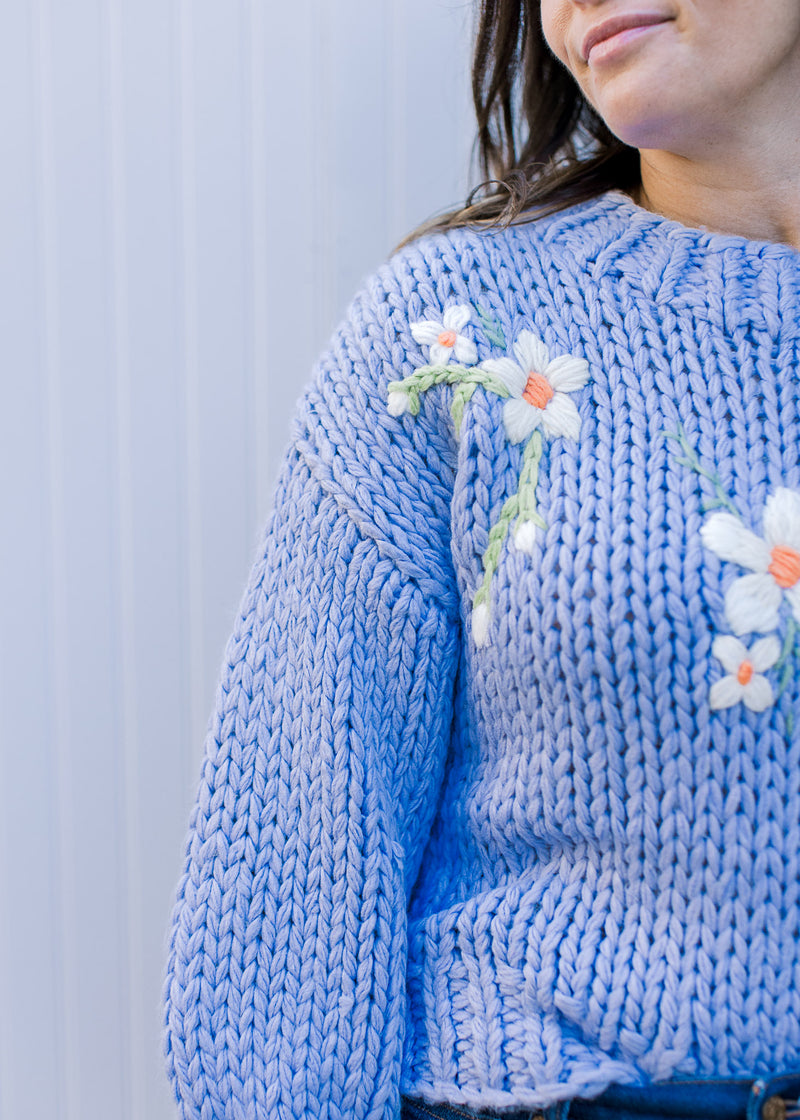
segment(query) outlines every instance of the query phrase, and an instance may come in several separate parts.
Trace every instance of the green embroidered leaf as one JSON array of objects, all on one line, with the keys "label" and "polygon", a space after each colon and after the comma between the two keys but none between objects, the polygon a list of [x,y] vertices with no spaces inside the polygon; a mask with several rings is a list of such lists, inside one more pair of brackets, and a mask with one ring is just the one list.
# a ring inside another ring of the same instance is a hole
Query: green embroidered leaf
[{"label": "green embroidered leaf", "polygon": [[702,511],[705,513],[718,509],[723,505],[717,497],[709,498],[703,497],[700,503]]},{"label": "green embroidered leaf", "polygon": [[793,675],[791,662],[787,660],[783,670],[779,686],[778,697],[781,696],[792,679]]},{"label": "green embroidered leaf", "polygon": [[787,662],[793,647],[796,636],[797,626],[793,618],[790,618],[786,634],[779,658],[776,662],[774,667],[776,671],[780,670]]},{"label": "green embroidered leaf", "polygon": [[683,456],[673,455],[675,462],[693,471],[699,476],[707,480],[714,489],[715,495],[713,499],[703,497],[702,502],[704,511],[707,509],[723,507],[742,521],[741,515],[733,502],[724,489],[717,473],[710,472],[703,467],[695,450],[688,438],[680,422],[676,432],[661,431],[660,435],[664,438],[677,442],[683,452]]},{"label": "green embroidered leaf", "polygon": [[486,313],[480,308],[475,305],[475,310],[487,339],[491,344],[497,346],[505,351],[507,346],[503,331],[497,320]]},{"label": "green embroidered leaf", "polygon": [[781,653],[774,667],[777,672],[782,670],[776,699],[780,697],[794,678],[794,673],[797,657],[800,652],[799,645],[800,631],[794,618],[790,617]]}]

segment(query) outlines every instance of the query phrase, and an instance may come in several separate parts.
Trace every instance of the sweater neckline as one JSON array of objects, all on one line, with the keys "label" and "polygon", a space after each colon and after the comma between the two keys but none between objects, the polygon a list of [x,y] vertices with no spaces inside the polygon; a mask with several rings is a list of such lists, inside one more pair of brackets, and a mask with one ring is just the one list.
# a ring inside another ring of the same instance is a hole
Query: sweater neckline
[{"label": "sweater neckline", "polygon": [[550,227],[548,240],[561,240],[570,260],[580,261],[598,285],[621,285],[657,304],[668,303],[673,310],[685,309],[700,318],[719,315],[727,334],[749,325],[773,335],[789,331],[797,334],[800,308],[800,252],[785,243],[751,240],[741,236],[690,227],[641,207],[622,191],[614,190],[564,212],[565,220]]},{"label": "sweater neckline", "polygon": [[647,209],[637,203],[626,193],[616,188],[599,197],[617,209],[627,222],[632,222],[639,230],[651,229],[668,238],[677,240],[688,239],[710,253],[735,251],[760,258],[766,256],[778,256],[795,259],[800,265],[800,250],[784,242],[750,238],[740,235],[711,230],[704,226],[690,226]]}]

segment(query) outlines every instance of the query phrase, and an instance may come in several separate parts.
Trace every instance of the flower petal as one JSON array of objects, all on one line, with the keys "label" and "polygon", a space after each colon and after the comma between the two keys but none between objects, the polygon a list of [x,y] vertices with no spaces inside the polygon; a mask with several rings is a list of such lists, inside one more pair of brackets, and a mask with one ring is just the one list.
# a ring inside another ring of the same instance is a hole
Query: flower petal
[{"label": "flower petal", "polygon": [[516,549],[521,552],[531,555],[535,554],[535,546],[537,531],[536,525],[531,520],[526,520],[518,523],[514,533],[513,541]]},{"label": "flower petal", "polygon": [[786,488],[779,488],[767,500],[764,510],[763,523],[764,535],[769,545],[782,544],[800,552],[800,494]]},{"label": "flower petal", "polygon": [[443,317],[443,325],[445,329],[460,332],[469,322],[471,318],[471,308],[467,305],[456,305],[448,307],[444,312]]},{"label": "flower petal", "polygon": [[448,364],[453,355],[453,348],[445,346],[437,342],[430,347],[430,364],[434,366],[440,366]]},{"label": "flower petal", "polygon": [[546,435],[552,438],[563,437],[576,440],[580,432],[580,419],[578,411],[572,400],[564,394],[556,393],[546,406],[542,412],[541,426]]},{"label": "flower petal", "polygon": [[504,404],[503,415],[503,420],[507,436],[511,443],[515,444],[527,439],[538,426],[544,415],[543,411],[538,409],[519,399],[511,399]]},{"label": "flower petal", "polygon": [[427,320],[410,324],[410,328],[412,336],[417,342],[423,345],[430,345],[436,342],[443,328],[441,323]]},{"label": "flower petal", "polygon": [[738,518],[726,511],[711,514],[701,527],[700,534],[704,545],[724,560],[733,561],[755,572],[766,572],[771,560],[769,547],[764,541],[745,527]]},{"label": "flower petal", "polygon": [[727,618],[733,632],[738,635],[753,632],[766,632],[777,628],[779,610],[783,594],[769,574],[755,573],[736,579],[728,589],[725,596],[725,609]]},{"label": "flower petal", "polygon": [[471,623],[473,640],[478,648],[482,647],[487,643],[490,619],[488,607],[484,604],[481,604],[472,611]]},{"label": "flower petal", "polygon": [[772,687],[765,676],[755,674],[743,689],[743,700],[747,707],[759,713],[774,704],[774,695]]},{"label": "flower petal", "polygon": [[394,417],[398,417],[409,410],[410,406],[409,398],[406,392],[395,390],[389,393],[387,401],[387,409],[390,415]]},{"label": "flower petal", "polygon": [[544,374],[549,363],[549,351],[541,339],[531,331],[521,331],[513,346],[514,352],[525,372],[526,381],[529,372],[534,371]]},{"label": "flower petal", "polygon": [[748,657],[756,673],[761,673],[773,667],[779,658],[781,650],[781,644],[776,635],[770,635],[756,641],[750,649]]},{"label": "flower petal", "polygon": [[743,687],[733,675],[726,675],[712,685],[709,692],[709,705],[712,710],[727,708],[738,702],[742,697]]},{"label": "flower petal", "polygon": [[477,364],[477,349],[474,343],[469,339],[463,336],[458,336],[454,346],[454,352],[456,361],[462,365],[471,366]]},{"label": "flower petal", "polygon": [[575,358],[569,355],[565,355],[556,358],[549,363],[544,373],[554,389],[563,392],[573,392],[585,386],[589,379],[589,369],[588,362],[583,359]]},{"label": "flower petal", "polygon": [[480,364],[482,368],[498,377],[515,398],[521,398],[527,382],[527,374],[515,363],[511,359],[504,357],[496,359],[489,359]]},{"label": "flower petal", "polygon": [[712,647],[712,655],[720,661],[726,672],[736,674],[742,662],[748,658],[748,651],[745,645],[736,637],[726,634],[715,637]]}]

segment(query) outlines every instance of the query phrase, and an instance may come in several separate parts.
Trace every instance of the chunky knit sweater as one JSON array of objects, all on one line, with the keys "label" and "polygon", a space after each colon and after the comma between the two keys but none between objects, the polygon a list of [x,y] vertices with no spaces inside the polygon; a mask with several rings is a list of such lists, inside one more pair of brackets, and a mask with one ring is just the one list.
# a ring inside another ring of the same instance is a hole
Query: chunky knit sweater
[{"label": "chunky knit sweater", "polygon": [[456,231],[419,240],[383,266],[354,303],[301,404],[269,527],[227,651],[174,917],[166,992],[166,1058],[183,1117],[207,1120],[395,1120],[401,1093],[483,1109],[546,1104],[621,1083],[763,1073],[800,1065],[800,407],[800,256],[787,247],[683,228],[612,193],[561,214],[499,232]]}]

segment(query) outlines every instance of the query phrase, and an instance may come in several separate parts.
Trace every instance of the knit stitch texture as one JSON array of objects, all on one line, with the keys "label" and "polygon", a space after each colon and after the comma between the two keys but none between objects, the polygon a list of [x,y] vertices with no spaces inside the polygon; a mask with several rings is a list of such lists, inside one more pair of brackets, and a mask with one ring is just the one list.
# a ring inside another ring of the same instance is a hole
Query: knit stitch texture
[{"label": "knit stitch texture", "polygon": [[622,1084],[691,1076],[762,1075],[800,1064],[800,679],[797,668],[800,621],[800,256],[787,247],[689,229],[643,211],[615,191],[567,212],[501,232],[455,231],[422,239],[392,258],[357,297],[301,404],[266,535],[226,655],[173,921],[166,990],[167,1064],[184,1120],[397,1120],[402,1092],[477,1109],[542,1105]]}]

